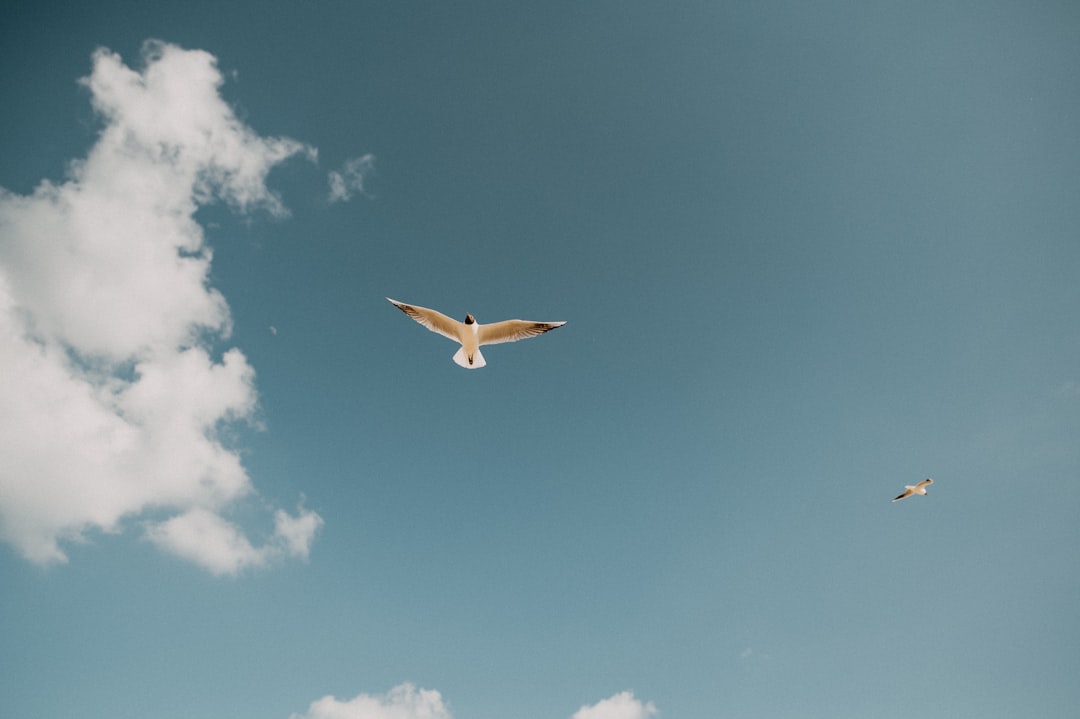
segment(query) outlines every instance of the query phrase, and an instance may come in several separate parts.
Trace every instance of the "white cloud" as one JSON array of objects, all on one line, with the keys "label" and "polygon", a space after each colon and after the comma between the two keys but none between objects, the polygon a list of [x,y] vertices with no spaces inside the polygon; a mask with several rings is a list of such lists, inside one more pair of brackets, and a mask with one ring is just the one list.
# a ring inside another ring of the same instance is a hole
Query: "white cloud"
[{"label": "white cloud", "polygon": [[419,689],[408,683],[393,688],[386,694],[381,696],[361,694],[349,700],[339,700],[331,696],[324,697],[312,703],[305,714],[292,714],[290,719],[452,719],[452,715],[438,691]]},{"label": "white cloud", "polygon": [[365,180],[374,170],[375,157],[369,153],[364,156],[347,160],[340,171],[331,171],[328,175],[330,188],[329,199],[330,203],[350,200],[356,192],[363,194]]},{"label": "white cloud", "polygon": [[[450,711],[438,691],[419,689],[409,683],[403,683],[383,695],[360,694],[349,700],[340,700],[328,695],[312,703],[305,714],[292,714],[289,719],[453,719]],[[592,706],[583,706],[570,719],[648,719],[659,713],[651,702],[644,704],[635,698],[632,692],[626,691],[603,700]]]},{"label": "white cloud", "polygon": [[306,560],[310,552],[310,548],[316,534],[323,524],[323,519],[313,511],[305,510],[301,505],[295,518],[279,508],[275,513],[275,528],[274,535],[281,546],[281,550],[290,556],[298,557]]},{"label": "white cloud", "polygon": [[275,532],[271,541],[256,548],[240,530],[217,514],[203,507],[194,507],[186,512],[163,522],[147,525],[147,538],[167,551],[197,564],[218,575],[235,574],[245,569],[263,567],[271,560],[284,556],[307,558],[311,543],[322,522],[321,517],[309,510],[301,508],[296,518],[279,509],[275,514]]},{"label": "white cloud", "polygon": [[652,702],[644,703],[635,698],[632,692],[624,691],[590,706],[582,706],[570,719],[647,719],[659,713]]},{"label": "white cloud", "polygon": [[63,541],[82,541],[89,530],[120,532],[122,520],[153,510],[178,513],[171,520],[145,525],[151,540],[218,573],[229,573],[282,556],[305,556],[322,519],[301,507],[295,517],[277,510],[274,537],[258,548],[218,513],[254,490],[237,452],[224,444],[220,431],[225,423],[250,420],[257,404],[253,369],[238,348],[211,357],[208,340],[228,337],[231,317],[224,296],[207,284],[212,254],[193,215],[199,205],[221,200],[241,213],[261,209],[279,217],[288,213],[264,181],[271,168],[295,154],[313,158],[316,150],[291,139],[261,138],[238,120],[218,92],[222,78],[211,55],[153,41],[144,47],[144,69],[137,73],[106,49],[94,53],[92,73],[82,81],[105,125],[85,160],[73,163],[62,185],[44,181],[29,197],[0,191],[0,458],[0,536],[32,563],[66,562]]}]

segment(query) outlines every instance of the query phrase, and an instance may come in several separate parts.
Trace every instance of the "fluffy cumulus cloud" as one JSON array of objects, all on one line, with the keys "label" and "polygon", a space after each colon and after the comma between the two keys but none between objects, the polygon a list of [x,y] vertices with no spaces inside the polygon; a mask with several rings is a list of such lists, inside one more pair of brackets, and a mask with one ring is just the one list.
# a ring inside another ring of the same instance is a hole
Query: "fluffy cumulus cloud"
[{"label": "fluffy cumulus cloud", "polygon": [[[361,694],[350,700],[339,700],[329,695],[312,703],[304,714],[292,714],[290,719],[454,719],[438,691],[418,689],[408,682],[394,688],[384,696]],[[648,719],[657,715],[657,710],[651,702],[643,704],[629,691],[617,694],[594,705],[582,707],[570,719]]]},{"label": "fluffy cumulus cloud", "polygon": [[275,529],[272,539],[257,547],[235,526],[214,512],[204,507],[196,506],[163,522],[147,524],[146,536],[165,550],[196,563],[219,575],[234,574],[246,568],[258,568],[279,557],[286,556],[307,558],[311,542],[323,521],[316,513],[299,508],[297,517],[278,509],[275,515]]},{"label": "fluffy cumulus cloud", "polygon": [[339,700],[331,696],[327,696],[312,703],[305,714],[292,714],[290,719],[452,719],[452,715],[438,691],[419,689],[409,683],[397,686],[383,696],[362,694],[348,700]]},{"label": "fluffy cumulus cloud", "polygon": [[0,536],[28,560],[42,564],[66,561],[65,543],[85,540],[89,531],[120,532],[126,519],[152,512],[159,520],[141,522],[149,540],[216,573],[231,573],[287,556],[306,557],[322,519],[300,506],[293,515],[278,509],[272,534],[256,545],[226,518],[228,507],[255,490],[235,450],[222,439],[226,424],[250,419],[257,403],[253,369],[238,348],[214,357],[209,342],[229,336],[230,318],[225,298],[208,284],[212,255],[194,215],[199,205],[221,201],[242,213],[260,210],[283,217],[287,210],[264,182],[271,168],[294,155],[314,158],[315,149],[290,139],[260,137],[236,118],[219,93],[222,77],[211,55],[161,43],[146,44],[141,72],[128,68],[118,55],[102,49],[94,54],[91,74],[83,80],[104,127],[85,159],[72,164],[63,183],[44,182],[28,197],[0,190],[0,458]]},{"label": "fluffy cumulus cloud", "polygon": [[644,703],[634,697],[632,692],[624,691],[590,706],[582,706],[570,719],[648,719],[658,713],[652,702]]},{"label": "fluffy cumulus cloud", "polygon": [[357,193],[363,194],[365,182],[374,170],[374,155],[368,154],[363,156],[347,160],[343,165],[340,171],[331,171],[328,176],[330,188],[329,199],[330,203],[350,200]]}]

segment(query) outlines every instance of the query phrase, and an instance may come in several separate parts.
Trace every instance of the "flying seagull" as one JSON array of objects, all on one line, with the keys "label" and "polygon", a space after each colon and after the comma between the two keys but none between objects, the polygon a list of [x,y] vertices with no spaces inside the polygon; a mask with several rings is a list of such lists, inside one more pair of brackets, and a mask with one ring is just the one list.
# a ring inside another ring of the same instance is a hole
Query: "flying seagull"
[{"label": "flying seagull", "polygon": [[478,347],[483,345],[511,342],[539,335],[566,324],[563,322],[538,322],[518,320],[508,320],[486,325],[478,324],[471,314],[466,315],[464,322],[459,322],[434,310],[400,302],[387,297],[389,301],[419,323],[429,329],[461,344],[460,348],[453,357],[453,361],[459,365],[468,369],[477,369],[485,366],[486,362]]},{"label": "flying seagull", "polygon": [[928,478],[913,486],[911,485],[906,485],[904,492],[892,500],[894,502],[904,499],[914,494],[921,495],[926,495],[927,493],[926,487],[934,482],[933,478]]}]

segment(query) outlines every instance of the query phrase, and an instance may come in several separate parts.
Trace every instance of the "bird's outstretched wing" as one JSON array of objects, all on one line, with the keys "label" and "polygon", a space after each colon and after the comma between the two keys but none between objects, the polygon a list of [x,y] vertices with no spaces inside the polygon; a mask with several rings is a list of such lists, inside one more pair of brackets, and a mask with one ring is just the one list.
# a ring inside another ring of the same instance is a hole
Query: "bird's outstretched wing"
[{"label": "bird's outstretched wing", "polygon": [[479,332],[479,344],[484,345],[511,342],[539,335],[566,324],[564,322],[538,322],[518,320],[508,320],[491,324],[481,325]]},{"label": "bird's outstretched wing", "polygon": [[932,478],[928,478],[920,482],[915,486],[918,488],[922,488],[929,485],[933,483],[934,480]]},{"label": "bird's outstretched wing", "polygon": [[898,496],[892,500],[893,502],[901,500],[913,494],[913,489],[907,489],[906,491]]},{"label": "bird's outstretched wing", "polygon": [[432,331],[445,336],[455,341],[460,341],[459,330],[460,323],[441,313],[431,309],[399,302],[388,297],[389,301],[419,323]]}]

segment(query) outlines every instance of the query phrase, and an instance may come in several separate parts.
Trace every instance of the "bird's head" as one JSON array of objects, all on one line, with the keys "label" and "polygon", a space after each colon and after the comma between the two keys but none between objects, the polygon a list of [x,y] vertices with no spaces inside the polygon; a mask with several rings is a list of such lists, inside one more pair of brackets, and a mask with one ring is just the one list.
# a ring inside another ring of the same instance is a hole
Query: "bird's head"
[{"label": "bird's head", "polygon": [[467,325],[471,325],[475,323],[476,322],[472,315],[471,314],[467,314],[465,318],[464,323]]}]

